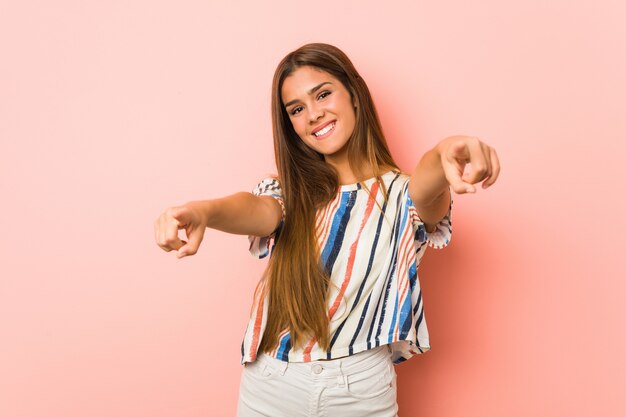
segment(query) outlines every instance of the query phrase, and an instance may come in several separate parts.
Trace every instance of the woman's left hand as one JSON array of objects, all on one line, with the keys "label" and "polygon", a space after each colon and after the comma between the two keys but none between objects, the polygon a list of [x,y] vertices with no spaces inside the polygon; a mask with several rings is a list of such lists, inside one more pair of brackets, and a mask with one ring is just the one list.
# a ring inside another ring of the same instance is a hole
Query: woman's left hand
[{"label": "woman's left hand", "polygon": [[[440,160],[446,178],[451,187],[457,194],[470,193],[476,193],[476,188],[472,185],[484,181],[481,188],[485,189],[494,184],[500,172],[500,164],[495,149],[480,141],[477,137],[463,136],[451,136],[441,141],[436,147],[440,156]],[[465,173],[465,168],[469,163],[470,169]]]}]

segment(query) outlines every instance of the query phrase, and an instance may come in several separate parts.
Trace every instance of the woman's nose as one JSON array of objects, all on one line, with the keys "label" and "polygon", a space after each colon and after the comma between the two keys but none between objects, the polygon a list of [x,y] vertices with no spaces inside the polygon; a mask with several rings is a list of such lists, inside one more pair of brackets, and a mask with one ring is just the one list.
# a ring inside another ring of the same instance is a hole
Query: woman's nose
[{"label": "woman's nose", "polygon": [[322,108],[317,106],[312,106],[310,109],[309,117],[311,122],[315,122],[316,121],[324,115],[324,112]]}]

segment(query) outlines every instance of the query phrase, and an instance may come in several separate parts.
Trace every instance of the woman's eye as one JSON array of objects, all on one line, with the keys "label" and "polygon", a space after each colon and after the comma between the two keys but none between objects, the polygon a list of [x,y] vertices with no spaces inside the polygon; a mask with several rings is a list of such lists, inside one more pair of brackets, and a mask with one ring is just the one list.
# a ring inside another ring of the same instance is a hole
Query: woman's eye
[{"label": "woman's eye", "polygon": [[326,97],[326,96],[332,94],[328,91],[325,91],[321,93],[319,97],[320,99]]},{"label": "woman's eye", "polygon": [[297,107],[293,109],[292,110],[290,114],[293,115],[297,114],[301,109],[301,107]]}]

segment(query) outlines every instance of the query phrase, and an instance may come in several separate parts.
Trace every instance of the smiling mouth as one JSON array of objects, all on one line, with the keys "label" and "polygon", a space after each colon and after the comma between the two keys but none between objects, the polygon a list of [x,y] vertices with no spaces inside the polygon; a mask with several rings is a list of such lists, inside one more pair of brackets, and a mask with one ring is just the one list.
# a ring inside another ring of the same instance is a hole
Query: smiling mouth
[{"label": "smiling mouth", "polygon": [[335,121],[330,124],[324,128],[312,134],[317,139],[322,139],[328,136],[333,132],[336,125],[336,121]]}]

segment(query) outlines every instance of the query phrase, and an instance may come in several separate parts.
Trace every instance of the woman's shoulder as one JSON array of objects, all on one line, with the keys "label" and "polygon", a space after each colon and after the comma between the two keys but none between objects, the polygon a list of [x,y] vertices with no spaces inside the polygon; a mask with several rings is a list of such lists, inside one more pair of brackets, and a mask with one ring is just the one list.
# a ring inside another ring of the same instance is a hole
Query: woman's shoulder
[{"label": "woman's shoulder", "polygon": [[387,185],[391,185],[392,183],[405,185],[409,179],[410,175],[397,168],[390,168],[390,169],[385,171],[385,172],[382,176],[382,178]]},{"label": "woman's shoulder", "polygon": [[264,175],[259,178],[256,184],[253,188],[252,193],[256,195],[261,195],[270,193],[282,194],[282,188],[279,179],[277,175]]}]

